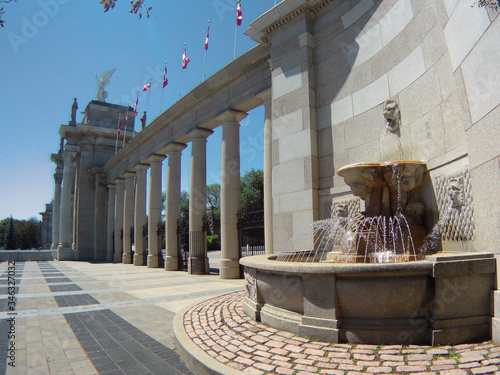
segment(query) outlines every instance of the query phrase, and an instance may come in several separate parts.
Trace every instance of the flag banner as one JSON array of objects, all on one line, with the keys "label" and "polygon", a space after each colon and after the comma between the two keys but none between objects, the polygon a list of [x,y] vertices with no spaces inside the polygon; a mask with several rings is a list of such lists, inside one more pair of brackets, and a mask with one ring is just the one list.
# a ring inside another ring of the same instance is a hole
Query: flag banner
[{"label": "flag banner", "polygon": [[165,67],[163,81],[163,86],[161,87],[165,88],[168,84],[167,73],[167,66],[165,62]]},{"label": "flag banner", "polygon": [[120,129],[121,131],[121,115],[120,115],[118,127],[118,136],[119,138],[121,134]]},{"label": "flag banner", "polygon": [[133,113],[134,117],[135,116],[137,115],[138,99],[139,98],[137,95],[137,97]]},{"label": "flag banner", "polygon": [[127,105],[127,109],[125,118],[125,122],[124,126],[125,132],[126,130],[128,121],[129,113],[129,105]]},{"label": "flag banner", "polygon": [[190,61],[188,57],[187,56],[186,47],[184,50],[182,61],[182,69],[186,69],[187,66]]},{"label": "flag banner", "polygon": [[206,38],[205,43],[204,49],[207,50],[208,50],[209,36],[209,31],[210,25],[209,23],[207,30]]},{"label": "flag banner", "polygon": [[237,26],[241,26],[243,17],[242,15],[241,4],[242,3],[238,2],[237,13]]},{"label": "flag banner", "polygon": [[144,92],[146,91],[150,91],[151,85],[151,83],[149,83],[144,86],[142,91]]}]

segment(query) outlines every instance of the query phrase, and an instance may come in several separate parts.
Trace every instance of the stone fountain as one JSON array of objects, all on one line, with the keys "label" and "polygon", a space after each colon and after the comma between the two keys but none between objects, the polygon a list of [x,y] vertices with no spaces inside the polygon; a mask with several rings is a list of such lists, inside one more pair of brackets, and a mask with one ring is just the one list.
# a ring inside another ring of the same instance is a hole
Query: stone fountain
[{"label": "stone fountain", "polygon": [[240,262],[244,267],[246,290],[244,309],[247,315],[272,327],[321,341],[376,344],[401,344],[452,345],[491,339],[491,296],[495,286],[496,262],[493,254],[479,253],[439,253],[440,231],[456,206],[454,198],[445,214],[430,231],[425,224],[427,194],[425,181],[430,181],[425,163],[419,161],[400,160],[382,163],[357,163],[340,168],[337,173],[350,187],[353,195],[365,201],[365,210],[347,218],[347,210],[337,210],[337,216],[316,222],[304,231],[304,235],[312,235],[313,248],[297,249],[293,244],[303,242],[292,239],[280,254],[242,258]]}]

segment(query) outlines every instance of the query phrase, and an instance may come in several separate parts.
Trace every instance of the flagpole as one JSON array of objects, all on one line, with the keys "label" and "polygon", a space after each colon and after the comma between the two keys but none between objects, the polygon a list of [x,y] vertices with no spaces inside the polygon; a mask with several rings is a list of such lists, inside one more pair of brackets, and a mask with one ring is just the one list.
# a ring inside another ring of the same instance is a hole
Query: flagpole
[{"label": "flagpole", "polygon": [[233,60],[237,59],[236,58],[236,54],[237,38],[238,26],[236,23],[235,32],[235,36],[234,51]]},{"label": "flagpole", "polygon": [[[125,144],[125,140],[126,132],[127,130],[125,126],[123,134],[122,148],[123,148]],[[121,113],[120,116],[121,118]]]},{"label": "flagpole", "polygon": [[[235,34],[234,51],[233,60],[237,59],[236,58],[236,52],[237,42],[238,26],[238,22],[242,22],[238,20],[239,14],[240,13],[238,13],[236,25],[235,30]],[[237,3],[239,7],[241,3],[241,0],[238,0]],[[240,9],[242,8],[238,8],[238,10]]]},{"label": "flagpole", "polygon": [[208,20],[207,38],[205,48],[206,46],[205,50],[204,61],[203,76],[202,83],[205,79],[206,63],[208,48],[208,44],[207,46],[208,40],[208,35],[210,24],[210,20]]},{"label": "flagpole", "polygon": [[146,112],[148,115],[149,111],[150,95],[151,92],[152,78],[151,76],[150,81],[148,93],[148,97],[147,108]]},{"label": "flagpole", "polygon": [[115,147],[115,154],[117,153],[117,149],[119,134],[120,130],[121,118],[121,112],[119,115],[119,122],[117,134],[116,138]]},{"label": "flagpole", "polygon": [[[164,91],[164,88],[165,76],[162,83],[162,92],[161,99],[160,114],[161,116],[162,111],[162,107]],[[165,70],[166,72],[167,62],[167,61],[165,61]]]},{"label": "flagpole", "polygon": [[[179,101],[181,98],[182,85],[183,75],[184,67],[182,67],[181,74],[180,86],[179,93]],[[185,50],[186,52],[186,48],[187,44],[185,41],[184,45],[185,43]],[[184,64],[184,61],[183,62]]]}]

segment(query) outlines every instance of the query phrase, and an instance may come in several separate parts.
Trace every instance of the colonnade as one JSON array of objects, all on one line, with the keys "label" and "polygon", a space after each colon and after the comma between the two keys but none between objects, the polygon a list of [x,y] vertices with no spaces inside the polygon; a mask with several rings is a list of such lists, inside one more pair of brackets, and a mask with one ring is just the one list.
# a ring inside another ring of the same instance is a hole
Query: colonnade
[{"label": "colonnade", "polygon": [[[192,274],[205,274],[209,272],[206,232],[204,226],[207,196],[206,191],[207,167],[206,146],[208,137],[214,132],[208,129],[197,128],[178,141],[171,142],[161,153],[153,154],[114,180],[107,182],[107,203],[103,207],[108,217],[99,221],[105,225],[106,247],[104,258],[108,261],[152,268],[164,267],[167,271],[178,270],[178,243],[177,227],[181,211],[181,153],[187,146],[185,142],[191,142],[191,164],[189,202],[189,252],[188,272]],[[248,114],[235,110],[229,110],[218,118],[222,127],[221,204],[221,249],[220,278],[240,278],[239,260],[240,252],[237,224],[240,207],[240,122]],[[78,209],[72,201],[75,195],[78,152],[67,147],[60,155],[57,161],[58,167],[54,176],[53,249],[58,249],[59,254],[76,250],[73,236],[76,232],[75,213]],[[160,238],[158,232],[161,222],[162,200],[162,163],[168,159],[166,182],[165,257],[162,257]],[[270,135],[270,102],[266,100],[266,134]],[[267,220],[272,217],[272,202],[265,201]],[[266,247],[272,248],[272,242],[266,239]],[[270,170],[266,170],[264,175],[270,177]],[[149,179],[149,193],[145,190]],[[268,185],[267,197],[271,197]],[[146,219],[148,229],[146,242]],[[272,157],[268,151],[267,158]]]}]

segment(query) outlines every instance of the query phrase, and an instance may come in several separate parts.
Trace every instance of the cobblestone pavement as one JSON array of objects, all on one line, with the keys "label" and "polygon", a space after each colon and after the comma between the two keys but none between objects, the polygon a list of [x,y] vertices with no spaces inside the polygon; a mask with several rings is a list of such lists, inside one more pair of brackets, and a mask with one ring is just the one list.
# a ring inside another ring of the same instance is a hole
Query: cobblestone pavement
[{"label": "cobblestone pavement", "polygon": [[478,344],[436,347],[411,345],[407,346],[399,345],[384,346],[368,345],[336,344],[311,341],[287,332],[279,331],[249,319],[244,313],[242,308],[244,292],[237,292],[201,303],[191,308],[184,317],[184,329],[193,342],[210,356],[229,367],[250,374],[279,374],[294,375],[317,374],[351,375],[396,373],[401,374],[436,375],[459,375],[500,374],[500,347],[490,342],[486,342]]},{"label": "cobblestone pavement", "polygon": [[217,275],[191,276],[184,272],[175,272],[123,264],[75,262],[0,262],[0,371],[0,375],[85,375],[94,374],[117,375],[193,375],[192,371],[183,363],[175,347],[172,322],[176,313],[192,305],[217,296],[242,290],[243,280],[221,280]]}]

